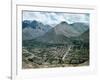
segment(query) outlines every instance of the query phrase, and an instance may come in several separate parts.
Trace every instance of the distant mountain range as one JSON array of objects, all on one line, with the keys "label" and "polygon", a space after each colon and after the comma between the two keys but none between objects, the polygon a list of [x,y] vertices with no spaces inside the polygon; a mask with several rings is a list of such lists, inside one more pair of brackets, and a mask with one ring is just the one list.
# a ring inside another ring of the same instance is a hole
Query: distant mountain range
[{"label": "distant mountain range", "polygon": [[66,43],[68,44],[71,43],[71,39],[73,39],[77,37],[82,38],[82,40],[86,39],[85,40],[89,37],[89,25],[88,25],[84,23],[78,23],[68,24],[67,22],[63,21],[55,26],[56,27],[52,27],[49,25],[45,25],[40,22],[33,20],[35,21],[30,21],[26,20],[22,22],[22,30],[23,30],[22,32],[23,36],[23,40],[32,40],[32,39],[39,42],[48,43],[53,43],[57,44]]}]

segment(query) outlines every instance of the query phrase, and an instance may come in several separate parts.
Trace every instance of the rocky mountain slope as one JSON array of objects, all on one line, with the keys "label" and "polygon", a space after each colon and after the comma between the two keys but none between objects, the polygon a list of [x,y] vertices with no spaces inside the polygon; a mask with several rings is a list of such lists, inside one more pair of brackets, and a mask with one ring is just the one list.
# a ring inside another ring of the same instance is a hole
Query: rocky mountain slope
[{"label": "rocky mountain slope", "polygon": [[30,40],[43,35],[45,33],[50,29],[51,29],[51,26],[42,24],[41,22],[35,21],[30,21],[26,20],[22,22],[22,34],[23,40]]}]

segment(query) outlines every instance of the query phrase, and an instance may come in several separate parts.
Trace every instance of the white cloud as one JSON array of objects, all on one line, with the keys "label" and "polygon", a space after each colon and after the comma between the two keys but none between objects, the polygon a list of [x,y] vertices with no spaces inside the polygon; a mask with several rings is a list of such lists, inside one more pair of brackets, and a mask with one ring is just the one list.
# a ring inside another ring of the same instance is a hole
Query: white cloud
[{"label": "white cloud", "polygon": [[61,21],[65,21],[69,23],[80,22],[89,23],[89,14],[83,14],[69,13],[62,13],[58,12],[60,13],[55,12],[57,13],[53,12],[37,12],[27,11],[23,11],[23,20],[36,20],[42,22],[44,24],[50,24],[48,25],[57,24],[61,22]]}]

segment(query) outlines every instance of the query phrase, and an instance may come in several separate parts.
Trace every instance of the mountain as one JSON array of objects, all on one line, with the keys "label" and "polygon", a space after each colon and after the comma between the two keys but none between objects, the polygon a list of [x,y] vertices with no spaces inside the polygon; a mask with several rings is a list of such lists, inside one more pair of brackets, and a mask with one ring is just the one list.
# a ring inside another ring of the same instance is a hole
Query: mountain
[{"label": "mountain", "polygon": [[63,35],[69,38],[72,37],[74,37],[80,35],[79,32],[76,31],[73,27],[74,26],[72,26],[66,22],[64,21],[62,22],[56,26],[55,27],[54,29],[57,35],[58,34]]},{"label": "mountain", "polygon": [[49,25],[45,25],[38,21],[34,20],[32,21],[28,20],[24,20],[22,23],[22,30],[23,40],[29,40],[37,38],[35,39],[38,41],[53,43],[56,42],[54,43],[59,43],[63,42],[64,43],[68,41],[69,42],[68,38],[74,39],[76,36],[76,39],[78,35],[79,36],[89,29],[89,25],[88,25],[84,23],[76,22],[78,23],[68,24],[67,22],[63,21],[55,26],[56,27],[52,27]]},{"label": "mountain", "polygon": [[58,44],[67,43],[71,41],[65,36],[63,35],[57,35],[55,31],[53,30],[55,29],[52,29],[44,35],[35,39],[37,41],[45,43],[52,43],[57,44],[60,43]]},{"label": "mountain", "polygon": [[23,20],[25,21],[22,21],[22,29],[23,29],[30,26],[31,22],[32,21],[27,20]]},{"label": "mountain", "polygon": [[50,29],[51,29],[51,26],[49,25],[45,25],[40,22],[39,22],[35,20],[34,20],[30,23],[30,27],[32,27],[34,29],[39,29],[46,32]]},{"label": "mountain", "polygon": [[82,40],[83,41],[87,43],[89,43],[89,28],[88,30],[84,32],[84,33],[80,35],[80,37]]},{"label": "mountain", "polygon": [[37,37],[41,36],[45,33],[50,29],[51,29],[51,26],[42,24],[42,23],[35,20],[32,21],[28,20],[24,20],[22,23],[22,30],[23,40],[28,40],[33,39]]},{"label": "mountain", "polygon": [[71,27],[73,26],[69,26],[71,25],[65,22],[61,22],[61,23],[57,25],[53,28],[51,29],[42,36],[41,36],[35,39],[38,41],[48,43],[57,43],[55,44],[60,43],[71,43],[70,39],[71,37],[75,37],[80,35],[76,30]]},{"label": "mountain", "polygon": [[27,27],[23,29],[22,33],[23,37],[22,35],[24,41],[25,40],[30,40],[40,36],[44,34],[45,32],[42,30],[38,29],[34,29],[30,27]]},{"label": "mountain", "polygon": [[74,29],[81,34],[85,32],[85,31],[89,29],[89,25],[84,23],[76,22],[78,23],[74,23],[70,25],[74,28],[72,29]]},{"label": "mountain", "polygon": [[83,23],[78,23],[68,24],[67,22],[63,21],[57,25],[53,28],[51,29],[42,36],[41,36],[37,38],[36,37],[36,41],[38,41],[48,43],[57,43],[55,44],[60,43],[71,43],[72,40],[80,40],[80,37],[82,40],[84,36],[84,39],[86,35],[88,39],[88,33],[87,32],[89,31],[87,31],[89,27],[89,26]]}]

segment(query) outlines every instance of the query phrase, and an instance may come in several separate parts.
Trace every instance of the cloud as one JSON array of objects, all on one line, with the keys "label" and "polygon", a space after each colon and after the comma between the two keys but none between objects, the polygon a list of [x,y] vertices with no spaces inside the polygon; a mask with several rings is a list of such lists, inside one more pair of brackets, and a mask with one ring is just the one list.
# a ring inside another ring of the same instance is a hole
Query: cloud
[{"label": "cloud", "polygon": [[42,22],[44,24],[50,24],[48,25],[57,24],[61,22],[61,21],[65,21],[69,23],[70,24],[71,23],[78,22],[89,23],[89,14],[83,13],[84,14],[80,13],[82,14],[76,13],[68,13],[54,12],[41,12],[27,11],[23,11],[23,20],[36,20]]}]

